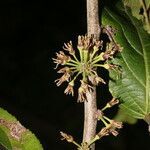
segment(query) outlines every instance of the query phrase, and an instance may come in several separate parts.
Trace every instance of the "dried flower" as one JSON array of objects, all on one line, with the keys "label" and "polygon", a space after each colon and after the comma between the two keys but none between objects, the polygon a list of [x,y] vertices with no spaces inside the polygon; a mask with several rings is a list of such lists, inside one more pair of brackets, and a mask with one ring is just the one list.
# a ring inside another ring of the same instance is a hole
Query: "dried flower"
[{"label": "dried flower", "polygon": [[112,128],[109,129],[109,134],[110,132],[113,136],[117,136],[119,133],[119,132]]},{"label": "dried flower", "polygon": [[95,37],[94,39],[94,35],[89,36],[85,35],[87,36],[78,36],[78,43],[77,48],[82,51],[83,50],[88,50],[93,49],[93,51],[98,51],[100,46],[102,46],[102,43],[104,42],[97,40]]},{"label": "dried flower", "polygon": [[62,68],[58,71],[56,72],[59,73],[70,73],[70,71],[71,71],[69,67],[65,67],[63,68]]},{"label": "dried flower", "polygon": [[66,54],[62,51],[58,52],[60,53],[56,53],[57,58],[55,58],[57,59],[53,58],[55,64],[56,62],[56,66],[60,65],[59,64],[63,65],[71,59],[70,56],[64,55]]},{"label": "dried flower", "polygon": [[86,99],[86,91],[81,87],[79,87],[78,92],[78,102],[84,102]]},{"label": "dried flower", "polygon": [[70,74],[66,73],[62,76],[62,77],[56,80],[55,81],[57,86],[59,86],[64,82],[66,81],[69,82]]},{"label": "dried flower", "polygon": [[119,100],[115,98],[113,98],[109,103],[108,101],[108,105],[111,107],[119,103]]},{"label": "dried flower", "polygon": [[100,83],[106,84],[106,83],[102,78],[97,75],[94,75],[90,78],[93,80],[91,80],[93,85],[98,85]]},{"label": "dried flower", "polygon": [[104,41],[100,41],[95,39],[94,42],[93,50],[96,51],[98,51],[100,46],[102,46],[103,42]]},{"label": "dried flower", "polygon": [[106,33],[107,34],[110,41],[111,42],[107,43],[107,45],[104,57],[105,60],[110,59],[108,58],[112,59],[114,55],[118,52],[121,52],[123,48],[117,43],[115,41],[113,37],[114,37],[116,30],[115,32],[115,28],[114,30],[111,26],[107,26],[103,28],[103,33]]},{"label": "dried flower", "polygon": [[112,42],[108,44],[107,45],[106,50],[104,56],[103,55],[104,59],[108,59],[111,58],[109,59],[113,58],[113,57],[117,52],[121,52],[123,48],[118,44],[117,44],[113,42]]},{"label": "dried flower", "polygon": [[82,80],[81,81],[81,85],[78,90],[78,102],[84,102],[86,99],[86,93],[91,92],[92,91],[92,87]]},{"label": "dried flower", "polygon": [[118,121],[112,120],[103,115],[104,116],[100,118],[101,120],[105,125],[105,127],[108,131],[108,133],[113,135],[116,136],[118,135],[118,131],[117,130],[122,128],[123,125],[121,124],[123,123]]},{"label": "dried flower", "polygon": [[64,43],[63,49],[67,51],[72,55],[76,54],[75,53],[75,50],[73,48],[72,41],[71,41],[67,43]]},{"label": "dried flower", "polygon": [[77,48],[82,51],[83,50],[89,50],[90,46],[91,48],[92,43],[91,42],[91,38],[87,36],[78,36],[78,43]]},{"label": "dried flower", "polygon": [[109,133],[115,136],[117,136],[119,134],[117,130],[122,128],[122,122],[114,121],[116,120],[111,120],[110,124],[105,127],[108,129]]},{"label": "dried flower", "polygon": [[67,134],[63,132],[60,132],[61,136],[62,136],[61,140],[65,140],[70,143],[72,143],[74,140],[72,136]]},{"label": "dried flower", "polygon": [[69,82],[69,83],[67,87],[64,92],[67,96],[67,94],[72,94],[72,96],[74,96],[74,92],[73,88],[74,84],[74,81],[73,81]]},{"label": "dried flower", "polygon": [[117,121],[113,120],[111,122],[111,126],[114,128],[121,129],[123,127],[122,122]]},{"label": "dried flower", "polygon": [[103,127],[97,135],[100,137],[98,138],[100,138],[104,136],[108,136],[109,135],[109,131],[105,126],[104,129]]}]

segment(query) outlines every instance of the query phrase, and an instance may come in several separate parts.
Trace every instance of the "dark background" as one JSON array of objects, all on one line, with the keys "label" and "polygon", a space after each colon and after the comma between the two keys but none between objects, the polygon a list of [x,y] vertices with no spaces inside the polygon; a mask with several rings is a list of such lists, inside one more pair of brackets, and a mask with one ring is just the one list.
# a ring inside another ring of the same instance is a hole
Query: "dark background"
[{"label": "dark background", "polygon": [[[76,103],[76,98],[72,98],[71,96],[65,96],[63,93],[65,86],[64,85],[59,88],[54,84],[54,80],[58,77],[54,69],[54,65],[52,62],[52,57],[55,57],[55,52],[61,50],[63,43],[71,40],[75,40],[79,34],[81,35],[86,33],[86,5],[85,0],[80,0],[50,1],[43,0],[39,2],[35,1],[26,2],[14,0],[7,0],[3,1],[0,1],[0,105],[9,112],[17,117],[18,120],[26,127],[36,134],[43,146],[45,150],[63,150],[76,149],[73,145],[60,141],[59,131],[62,130],[73,135],[78,142],[80,142],[82,138],[83,122],[83,104]],[[142,120],[135,125],[129,126],[125,124],[118,137],[107,137],[97,143],[97,149],[105,150],[109,149],[114,150],[130,150],[134,149],[139,150],[144,149],[149,149],[150,145],[150,138],[147,131],[147,126]],[[114,111],[110,112],[114,114]]]}]

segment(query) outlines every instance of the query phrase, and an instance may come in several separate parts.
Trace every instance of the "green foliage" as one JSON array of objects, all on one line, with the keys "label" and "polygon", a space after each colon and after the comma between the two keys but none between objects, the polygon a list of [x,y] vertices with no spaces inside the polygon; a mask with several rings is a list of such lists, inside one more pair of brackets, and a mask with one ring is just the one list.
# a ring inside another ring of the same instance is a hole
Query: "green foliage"
[{"label": "green foliage", "polygon": [[122,53],[112,63],[119,64],[122,68],[122,74],[120,79],[116,81],[116,73],[112,71],[110,73],[111,80],[110,83],[110,90],[114,96],[120,98],[121,102],[120,107],[122,111],[128,113],[132,117],[139,119],[143,119],[147,116],[149,116],[150,110],[150,54],[150,36],[143,28],[142,22],[133,17],[131,13],[130,9],[122,4],[116,4],[117,7],[113,6],[114,7],[105,8],[104,13],[103,11],[102,21],[104,25],[110,25],[117,30],[116,34],[115,39],[123,48]]},{"label": "green foliage", "polygon": [[[143,0],[124,0],[124,4],[132,9],[132,15],[138,18],[139,19],[141,19],[142,15],[140,15],[140,9],[143,7],[141,1]],[[147,8],[149,8],[150,6],[150,1],[148,0],[144,0],[144,2]]]},{"label": "green foliage", "polygon": [[115,120],[128,123],[129,124],[135,124],[137,121],[137,119],[132,117],[133,116],[130,116],[127,114],[121,109],[120,109],[114,119]]},{"label": "green foliage", "polygon": [[132,15],[138,18],[138,19],[142,19],[142,15],[140,15],[140,8],[142,7],[141,4],[140,2],[139,4],[139,0],[124,0],[125,4],[126,5],[131,8],[132,8]]},{"label": "green foliage", "polygon": [[0,145],[6,149],[7,150],[43,150],[42,146],[39,141],[32,132],[26,129],[17,121],[15,117],[14,117],[6,111],[4,109],[0,108]]},{"label": "green foliage", "polygon": [[138,19],[142,20],[144,28],[150,33],[150,0],[123,0],[125,5],[129,7],[131,9],[132,15]]}]

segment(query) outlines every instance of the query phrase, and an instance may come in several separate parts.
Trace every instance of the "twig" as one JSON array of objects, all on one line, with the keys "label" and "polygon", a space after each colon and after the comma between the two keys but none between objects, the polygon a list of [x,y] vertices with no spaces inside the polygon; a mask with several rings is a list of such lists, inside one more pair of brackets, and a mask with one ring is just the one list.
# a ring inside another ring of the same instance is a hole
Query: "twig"
[{"label": "twig", "polygon": [[[89,143],[91,140],[91,139],[95,137],[96,133],[97,120],[95,116],[97,110],[96,93],[96,89],[94,86],[93,91],[89,92],[86,95],[87,99],[88,100],[84,102],[84,116],[85,114],[84,123],[84,129],[83,138],[83,142],[85,142]],[[100,33],[99,17],[98,8],[99,8],[98,4],[98,0],[87,0],[87,34],[90,36],[92,34],[98,39],[99,39]],[[91,150],[95,150],[95,145],[93,144],[90,146]]]}]

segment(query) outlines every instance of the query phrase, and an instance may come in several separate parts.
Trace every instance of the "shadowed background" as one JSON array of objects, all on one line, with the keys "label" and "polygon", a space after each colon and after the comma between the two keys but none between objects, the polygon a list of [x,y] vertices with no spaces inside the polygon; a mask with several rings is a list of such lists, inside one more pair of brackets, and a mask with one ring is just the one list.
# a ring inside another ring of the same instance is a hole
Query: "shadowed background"
[{"label": "shadowed background", "polygon": [[[73,145],[60,141],[59,131],[64,131],[73,135],[75,139],[80,142],[82,140],[83,120],[83,104],[76,103],[76,97],[66,96],[63,94],[66,84],[65,84],[58,88],[54,83],[54,80],[59,77],[54,69],[54,65],[52,62],[52,57],[55,57],[55,52],[61,50],[64,42],[68,42],[70,40],[75,40],[79,34],[81,35],[86,33],[86,5],[85,0],[79,0],[71,1],[71,0],[47,2],[43,0],[39,2],[26,2],[14,0],[7,0],[3,1],[0,1],[0,106],[7,110],[10,113],[16,116],[19,121],[27,128],[37,135],[45,150],[63,150],[76,149]],[[147,132],[147,125],[141,121],[137,124],[133,126],[125,125],[117,139],[111,136],[105,138],[97,143],[97,149],[105,150],[109,149],[113,150],[148,149],[147,146],[150,146],[150,138]],[[101,90],[107,98],[108,92],[104,90]],[[114,114],[114,109],[110,113]]]}]

